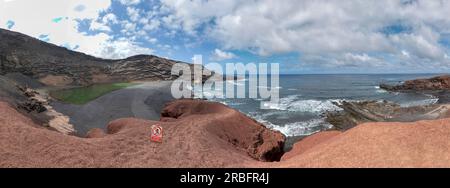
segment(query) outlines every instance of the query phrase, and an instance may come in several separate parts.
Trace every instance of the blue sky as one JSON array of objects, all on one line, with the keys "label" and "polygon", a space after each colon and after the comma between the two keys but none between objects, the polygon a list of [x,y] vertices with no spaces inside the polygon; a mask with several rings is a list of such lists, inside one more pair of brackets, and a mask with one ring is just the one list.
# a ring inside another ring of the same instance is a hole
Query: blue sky
[{"label": "blue sky", "polygon": [[45,41],[99,57],[117,59],[139,54],[154,54],[162,57],[189,62],[195,54],[203,55],[203,61],[220,63],[235,62],[249,63],[253,62],[280,63],[281,73],[417,73],[448,72],[450,68],[450,19],[448,15],[450,11],[450,1],[430,0],[420,0],[340,1],[326,0],[306,1],[288,0],[283,1],[271,0],[100,0],[95,1],[87,0],[43,0],[39,1],[19,0],[0,0],[0,27],[24,33]]}]

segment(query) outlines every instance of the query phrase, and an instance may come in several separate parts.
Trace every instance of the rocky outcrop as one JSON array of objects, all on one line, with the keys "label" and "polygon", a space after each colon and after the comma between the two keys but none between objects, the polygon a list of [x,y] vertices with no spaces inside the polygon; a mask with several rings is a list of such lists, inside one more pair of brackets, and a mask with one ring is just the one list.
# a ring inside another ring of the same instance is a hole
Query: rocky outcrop
[{"label": "rocky outcrop", "polygon": [[390,91],[426,91],[445,90],[449,90],[450,88],[450,75],[442,75],[444,76],[439,76],[427,79],[422,79],[410,80],[406,81],[402,84],[398,85],[393,85],[381,84],[379,88],[384,89]]},{"label": "rocky outcrop", "polygon": [[[0,29],[0,75],[10,73],[18,72],[36,79],[49,86],[83,86],[95,83],[118,82],[152,80],[172,80],[178,76],[171,76],[171,69],[174,64],[182,62],[166,59],[151,55],[138,55],[124,59],[112,60],[98,58],[81,53],[72,51],[16,32]],[[207,74],[204,79],[209,77]],[[209,74],[208,70],[204,70]]]},{"label": "rocky outcrop", "polygon": [[282,155],[285,138],[280,132],[267,129],[265,126],[237,111],[219,103],[214,103],[201,100],[177,100],[168,104],[163,110],[161,114],[162,121],[185,124],[189,122],[194,124],[198,124],[199,128],[207,130],[209,134],[213,135],[247,152],[253,158],[263,161],[279,161]]},{"label": "rocky outcrop", "polygon": [[59,132],[65,134],[74,134],[75,132],[73,125],[68,122],[70,121],[69,117],[62,114],[58,112],[50,105],[46,96],[31,88],[22,85],[20,85],[24,83],[18,83],[14,80],[0,75],[0,100],[8,102],[24,114],[30,117],[34,121],[42,126]]},{"label": "rocky outcrop", "polygon": [[[315,134],[295,144],[294,149],[284,155],[280,162],[264,162],[256,160],[248,154],[248,150],[229,142],[224,136],[232,132],[221,134],[208,125],[213,121],[224,132],[220,126],[218,114],[212,113],[212,117],[208,118],[208,113],[201,110],[204,106],[200,102],[196,108],[188,108],[187,103],[174,103],[171,109],[180,109],[180,104],[189,110],[179,110],[186,114],[167,122],[150,121],[131,118],[120,119],[110,123],[106,134],[100,130],[91,131],[89,138],[83,138],[65,135],[44,129],[17,111],[5,102],[0,102],[0,149],[0,167],[258,167],[262,168],[297,167],[450,167],[450,143],[447,138],[450,133],[450,119],[445,119],[407,123],[389,122],[367,123],[355,127],[345,132],[324,132]],[[158,124],[164,128],[163,143],[150,142],[150,131],[153,124]],[[234,118],[227,115],[231,111],[225,110],[221,118],[228,119]],[[230,125],[230,129],[238,128]],[[237,129],[247,133],[245,129]],[[217,106],[214,110],[222,109]],[[278,136],[274,136],[274,142]],[[271,139],[264,140],[270,142]]]},{"label": "rocky outcrop", "polygon": [[[182,100],[174,102],[167,106],[166,111],[183,108],[183,115],[168,122],[153,121],[130,118],[120,119],[110,122],[105,132],[99,129],[90,130],[86,138],[65,135],[44,129],[31,121],[6,103],[0,102],[0,143],[0,167],[240,167],[244,163],[249,163],[257,161],[272,161],[281,157],[284,136],[277,132],[269,130],[249,118],[234,110],[220,104],[203,101],[192,101]],[[150,142],[151,125],[158,124],[164,129],[162,143]],[[204,110],[212,108],[211,113]]]},{"label": "rocky outcrop", "polygon": [[[352,129],[325,140],[309,149],[305,152],[290,158],[274,166],[277,167],[320,167],[331,168],[335,167],[358,168],[370,168],[375,167],[379,168],[394,167],[450,167],[450,142],[448,142],[448,135],[450,135],[450,119],[440,119],[436,120],[421,121],[408,123],[390,122],[367,123],[359,125]],[[262,167],[271,166],[275,165],[262,165]]]},{"label": "rocky outcrop", "polygon": [[39,93],[36,91],[32,89],[23,86],[17,85],[16,86],[22,93],[22,94],[28,99],[20,102],[19,101],[18,108],[23,109],[27,112],[29,113],[34,112],[41,113],[47,111],[47,107],[48,103],[44,98],[40,97]]},{"label": "rocky outcrop", "polygon": [[74,126],[70,122],[70,118],[63,114],[56,111],[49,103],[47,98],[35,90],[22,86],[18,85],[16,86],[26,98],[26,100],[18,102],[18,108],[24,110],[28,113],[43,114],[41,115],[46,117],[43,123],[43,125],[64,134],[75,134]]},{"label": "rocky outcrop", "polygon": [[328,140],[342,133],[341,131],[322,131],[324,132],[319,132],[312,135],[308,136],[300,141],[299,141],[294,144],[292,149],[284,154],[280,160],[285,161],[289,159],[302,154],[309,150],[309,149],[313,148],[319,144]]},{"label": "rocky outcrop", "polygon": [[420,106],[402,107],[396,103],[385,101],[367,101],[355,102],[343,101],[339,103],[333,103],[344,110],[340,111],[326,112],[326,121],[330,123],[334,126],[334,129],[341,130],[347,130],[354,127],[359,124],[367,122],[385,122],[394,121],[407,122],[430,119],[436,119],[450,117],[448,105],[442,104]]},{"label": "rocky outcrop", "polygon": [[86,135],[86,138],[101,138],[106,136],[107,135],[103,130],[98,128],[93,128],[95,129],[91,129]]}]

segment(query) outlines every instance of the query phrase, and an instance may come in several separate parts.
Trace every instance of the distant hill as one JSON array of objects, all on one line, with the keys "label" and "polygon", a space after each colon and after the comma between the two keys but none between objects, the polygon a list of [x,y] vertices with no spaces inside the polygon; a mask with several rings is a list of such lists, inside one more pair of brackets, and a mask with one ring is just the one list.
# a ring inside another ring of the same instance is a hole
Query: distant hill
[{"label": "distant hill", "polygon": [[0,75],[4,75],[8,73],[19,73],[38,80],[45,85],[58,86],[65,86],[69,85],[78,86],[82,86],[97,83],[124,81],[149,80],[170,80],[175,78],[171,74],[171,69],[173,64],[182,62],[162,58],[152,55],[139,55],[130,57],[125,59],[113,60],[97,58],[83,53],[72,51],[66,48],[54,45],[23,34],[7,30],[0,29]]}]

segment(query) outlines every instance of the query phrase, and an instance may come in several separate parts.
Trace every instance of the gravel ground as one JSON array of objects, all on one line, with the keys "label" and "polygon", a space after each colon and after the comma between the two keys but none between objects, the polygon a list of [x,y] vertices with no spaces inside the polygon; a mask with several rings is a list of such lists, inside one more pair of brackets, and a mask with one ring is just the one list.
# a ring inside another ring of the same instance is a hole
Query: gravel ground
[{"label": "gravel ground", "polygon": [[159,120],[161,110],[165,104],[173,99],[170,90],[171,81],[156,81],[152,82],[146,82],[139,85],[115,91],[102,96],[84,105],[74,105],[55,101],[50,104],[58,111],[70,117],[70,123],[74,125],[78,136],[85,136],[88,131],[93,128],[98,128],[105,129],[108,123],[113,120],[120,118],[133,117],[150,120]]}]

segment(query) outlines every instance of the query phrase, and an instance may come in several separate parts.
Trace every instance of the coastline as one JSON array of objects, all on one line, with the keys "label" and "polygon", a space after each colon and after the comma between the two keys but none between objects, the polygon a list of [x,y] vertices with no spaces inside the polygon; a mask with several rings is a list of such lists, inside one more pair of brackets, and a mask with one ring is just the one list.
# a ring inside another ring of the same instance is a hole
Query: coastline
[{"label": "coastline", "polygon": [[[237,110],[216,102],[195,99],[173,100],[170,96],[170,81],[152,81],[108,93],[84,105],[72,105],[53,101],[49,104],[55,109],[71,118],[70,121],[79,132],[75,135],[65,135],[41,126],[6,102],[0,102],[1,121],[6,123],[0,132],[3,136],[0,143],[4,149],[0,153],[1,167],[254,167],[263,168],[296,167],[436,167],[450,166],[447,160],[436,161],[437,156],[450,154],[450,145],[443,139],[450,130],[450,119],[444,119],[450,115],[450,105],[444,104],[403,108],[396,104],[366,101],[362,104],[351,102],[345,104],[344,112],[350,112],[353,117],[364,117],[350,127],[333,131],[327,130],[303,137],[286,137],[278,131],[269,128]],[[156,124],[164,127],[165,133],[163,143],[153,143],[149,141],[150,126]],[[439,153],[423,160],[414,160],[423,153]],[[31,145],[23,142],[24,138],[32,138]],[[393,156],[383,151],[399,152]],[[404,144],[403,148],[396,146],[399,142]],[[398,119],[404,118],[403,113],[412,118]],[[395,121],[415,121],[402,123]],[[396,112],[390,115],[383,112]],[[391,120],[381,118],[389,116]],[[294,145],[290,151],[289,144]],[[404,160],[401,156],[410,157]],[[32,160],[26,156],[33,156]],[[393,114],[399,117],[392,118]]]},{"label": "coastline", "polygon": [[[450,143],[446,141],[450,131],[450,119],[430,120],[407,123],[389,122],[365,123],[343,132],[338,132],[327,135],[329,131],[317,133],[295,144],[293,151],[283,154],[280,162],[261,161],[261,156],[271,156],[262,153],[273,152],[282,139],[279,133],[270,131],[262,134],[263,141],[254,140],[253,134],[261,135],[262,131],[253,131],[252,126],[260,127],[253,120],[221,104],[197,100],[188,100],[187,103],[180,101],[173,103],[163,111],[164,117],[159,121],[153,121],[130,118],[121,119],[110,122],[106,133],[93,133],[87,138],[66,135],[40,127],[6,103],[0,102],[1,121],[6,123],[0,129],[1,138],[0,166],[5,167],[157,167],[240,167],[248,168],[313,167],[450,167]],[[166,130],[163,143],[149,142],[150,124],[159,124]],[[243,131],[241,126],[251,128]],[[232,125],[238,125],[239,129],[234,129]],[[258,147],[249,150],[249,146]],[[424,154],[433,154],[424,158]]]},{"label": "coastline", "polygon": [[[171,97],[170,88],[171,81],[134,81],[137,85],[111,92],[106,94],[83,105],[77,105],[60,102],[55,100],[51,100],[50,104],[57,112],[61,112],[67,120],[76,130],[76,136],[85,137],[88,132],[94,128],[106,130],[108,123],[114,120],[122,118],[137,118],[149,120],[159,120],[161,111],[165,105],[174,99]],[[389,103],[381,101],[371,101],[351,102],[341,101],[345,105],[333,104],[343,110],[336,111],[324,112],[325,122],[330,123],[332,127],[311,133],[314,134],[330,130],[337,130],[344,131],[363,123],[368,122],[410,122],[422,120],[429,120],[449,117],[449,106],[445,104],[426,105],[422,105],[410,107],[401,107],[394,103]],[[289,151],[295,143],[309,137],[309,134],[298,136],[286,136],[285,150]],[[268,125],[264,122],[258,121],[270,129],[279,130],[274,126]],[[253,118],[251,114],[246,115]]]}]

